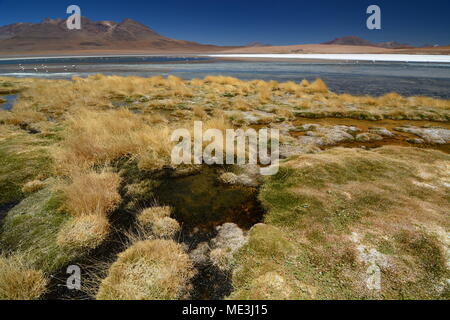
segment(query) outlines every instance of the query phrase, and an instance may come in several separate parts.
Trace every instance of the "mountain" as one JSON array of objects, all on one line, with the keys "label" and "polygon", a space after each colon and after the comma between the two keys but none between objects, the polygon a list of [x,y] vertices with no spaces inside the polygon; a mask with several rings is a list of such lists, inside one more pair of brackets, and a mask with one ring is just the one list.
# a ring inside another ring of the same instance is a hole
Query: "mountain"
[{"label": "mountain", "polygon": [[382,42],[375,44],[376,46],[385,48],[396,49],[406,49],[413,48],[415,47],[408,44],[403,44],[395,41],[391,41],[389,42]]},{"label": "mountain", "polygon": [[406,49],[415,48],[412,46],[407,44],[403,44],[395,41],[375,43],[372,43],[362,38],[355,36],[345,36],[347,37],[337,38],[333,40],[322,44],[335,45],[340,45],[363,46],[370,46],[391,49]]},{"label": "mountain", "polygon": [[144,25],[132,19],[125,19],[119,23],[112,21],[92,21],[85,17],[81,17],[81,30],[67,30],[65,19],[45,19],[39,23],[18,23],[0,27],[0,52],[20,52],[27,53],[31,51],[88,50],[123,50],[184,51],[188,52],[209,51],[221,48],[213,45],[205,45],[194,42],[172,39],[164,36]]},{"label": "mountain", "polygon": [[353,36],[345,36],[347,37],[338,38],[334,39],[334,40],[323,43],[324,44],[337,45],[345,45],[364,46],[372,46],[374,45],[370,42],[366,40],[359,37]]},{"label": "mountain", "polygon": [[244,46],[247,47],[268,47],[272,46],[272,45],[259,42],[251,42]]}]

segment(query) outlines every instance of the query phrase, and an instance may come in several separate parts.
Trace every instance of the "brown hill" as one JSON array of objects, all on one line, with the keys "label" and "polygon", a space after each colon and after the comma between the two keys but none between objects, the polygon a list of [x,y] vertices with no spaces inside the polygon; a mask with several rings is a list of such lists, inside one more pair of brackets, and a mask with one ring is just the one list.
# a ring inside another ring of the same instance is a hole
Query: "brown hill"
[{"label": "brown hill", "polygon": [[66,20],[60,19],[46,19],[39,23],[19,23],[0,27],[0,53],[21,53],[51,51],[81,51],[124,50],[177,51],[193,52],[214,51],[227,48],[210,45],[205,45],[194,42],[173,39],[163,36],[144,25],[131,19],[125,19],[119,23],[111,21],[92,21],[82,16],[82,30],[68,30],[66,26]]},{"label": "brown hill", "polygon": [[338,38],[334,39],[334,40],[323,43],[323,44],[334,45],[344,45],[363,46],[373,46],[375,45],[366,40],[359,37],[353,36],[345,36],[347,37]]},{"label": "brown hill", "polygon": [[390,49],[404,49],[415,48],[409,44],[405,44],[394,41],[383,42],[377,43],[372,43],[362,38],[355,36],[345,36],[347,37],[337,38],[333,40],[323,43],[329,45],[341,45],[364,46],[371,46]]}]

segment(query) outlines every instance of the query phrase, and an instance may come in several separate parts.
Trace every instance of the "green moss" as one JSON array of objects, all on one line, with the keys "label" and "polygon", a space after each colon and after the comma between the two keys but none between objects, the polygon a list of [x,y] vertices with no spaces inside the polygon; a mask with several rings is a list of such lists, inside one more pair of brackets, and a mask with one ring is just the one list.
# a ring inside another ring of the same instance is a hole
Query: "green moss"
[{"label": "green moss", "polygon": [[[419,179],[417,168],[427,171],[435,161],[449,161],[448,155],[436,151],[394,147],[386,147],[373,151],[336,148],[313,155],[305,155],[284,162],[276,175],[265,178],[258,197],[267,211],[264,218],[265,226],[256,226],[251,230],[249,242],[235,256],[234,291],[229,298],[250,299],[306,299],[310,298],[327,299],[423,299],[444,297],[448,289],[436,290],[448,277],[441,241],[424,234],[402,234],[394,236],[397,227],[412,226],[405,205],[428,202],[427,206],[441,203],[445,207],[445,192],[420,191],[413,181]],[[358,250],[358,241],[369,250],[376,249],[386,256],[392,267],[382,268],[382,288],[379,292],[368,290],[365,284],[368,263]],[[273,286],[265,287],[260,282],[275,280],[283,290],[278,292]],[[419,207],[410,210],[412,216],[430,214]],[[440,211],[430,216],[430,223],[441,223]],[[356,230],[363,237],[355,243],[349,235]],[[389,226],[394,221],[395,226]]]},{"label": "green moss", "polygon": [[57,234],[61,227],[70,219],[69,215],[59,210],[62,204],[62,199],[60,194],[52,192],[51,186],[27,197],[19,204],[9,211],[3,222],[0,235],[0,245],[3,250],[24,253],[26,254],[32,266],[50,273],[56,271],[74,259],[84,254],[83,252],[60,247],[56,241]]},{"label": "green moss", "polygon": [[47,152],[43,147],[36,146],[36,139],[27,134],[16,134],[0,141],[0,206],[20,201],[24,196],[21,190],[23,184],[40,176],[45,178],[51,170],[51,160]]},{"label": "green moss", "polygon": [[426,273],[432,277],[440,277],[449,273],[446,267],[446,261],[445,256],[437,239],[429,235],[420,233],[419,234],[404,231],[399,234],[394,238],[400,245],[402,250],[407,254],[414,256],[419,260],[419,264],[426,272]]}]

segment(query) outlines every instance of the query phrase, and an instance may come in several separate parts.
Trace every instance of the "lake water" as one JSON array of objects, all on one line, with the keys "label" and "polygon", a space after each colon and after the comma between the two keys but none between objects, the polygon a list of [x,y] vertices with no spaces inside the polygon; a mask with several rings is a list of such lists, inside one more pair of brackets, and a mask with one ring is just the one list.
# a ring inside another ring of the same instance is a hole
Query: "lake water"
[{"label": "lake water", "polygon": [[361,95],[379,95],[394,91],[406,96],[421,95],[450,99],[450,64],[442,63],[365,62],[340,62],[270,61],[248,61],[222,60],[215,58],[192,56],[130,56],[126,57],[80,57],[19,59],[21,60],[0,60],[0,76],[29,77],[36,77],[60,79],[70,79],[74,76],[86,77],[92,74],[101,73],[108,75],[135,76],[176,75],[185,79],[202,78],[208,75],[222,75],[231,76],[246,80],[255,79],[286,81],[299,81],[303,79],[313,80],[319,77],[326,81],[331,90],[338,93],[347,93]]}]

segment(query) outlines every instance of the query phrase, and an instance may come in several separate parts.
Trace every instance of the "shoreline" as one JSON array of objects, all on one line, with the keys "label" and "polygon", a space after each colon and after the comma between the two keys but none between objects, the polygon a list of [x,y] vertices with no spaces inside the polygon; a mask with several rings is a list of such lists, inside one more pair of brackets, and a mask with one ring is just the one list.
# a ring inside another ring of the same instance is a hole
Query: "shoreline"
[{"label": "shoreline", "polygon": [[409,62],[442,63],[450,63],[450,55],[425,55],[403,54],[210,54],[208,55],[201,55],[216,58],[235,58],[278,59],[287,59],[323,61],[348,61],[381,62]]},{"label": "shoreline", "polygon": [[340,62],[344,63],[370,62],[427,63],[441,63],[450,64],[450,55],[428,55],[406,54],[224,54],[182,53],[150,53],[146,54],[142,53],[137,54],[129,53],[121,54],[86,54],[88,55],[79,54],[63,55],[65,54],[53,55],[25,56],[18,56],[0,57],[0,62],[5,61],[11,61],[11,62],[23,60],[60,59],[97,58],[114,58],[165,57],[208,58],[216,60],[265,61],[293,61],[306,63],[309,62]]}]

